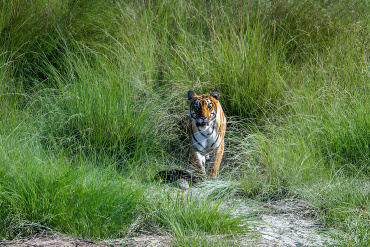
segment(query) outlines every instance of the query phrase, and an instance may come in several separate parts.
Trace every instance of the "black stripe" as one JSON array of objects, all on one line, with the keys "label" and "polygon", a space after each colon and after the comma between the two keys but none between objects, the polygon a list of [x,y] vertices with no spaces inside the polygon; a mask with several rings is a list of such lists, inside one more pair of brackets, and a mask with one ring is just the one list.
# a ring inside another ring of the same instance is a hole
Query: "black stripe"
[{"label": "black stripe", "polygon": [[[195,137],[194,133],[193,132],[192,138],[195,140],[198,145],[200,145],[205,151],[205,149],[198,141]],[[193,127],[192,125],[191,128]],[[198,148],[198,150],[199,150],[199,149]]]},{"label": "black stripe", "polygon": [[206,136],[200,131],[198,126],[197,125],[198,132],[206,138],[208,137]]},{"label": "black stripe", "polygon": [[216,106],[214,110],[215,113],[212,119],[212,120],[216,119],[217,115],[217,111]]},{"label": "black stripe", "polygon": [[193,134],[193,139],[195,140],[198,145],[200,145],[204,150],[205,148],[201,145],[203,144],[200,144],[197,140]]},{"label": "black stripe", "polygon": [[193,136],[192,126],[192,122],[190,122],[190,128],[189,132],[190,130],[190,135]]},{"label": "black stripe", "polygon": [[[191,122],[190,124],[190,133],[191,131],[190,135],[191,133],[191,138],[193,138],[196,140],[195,136],[194,138],[193,130],[192,131],[193,126]],[[204,153],[196,147],[195,147],[199,152]],[[192,146],[196,146],[193,144],[192,142]],[[192,139],[191,142],[193,141]],[[202,144],[201,146],[203,147]]]},{"label": "black stripe", "polygon": [[211,146],[212,148],[216,142],[217,143],[220,136],[218,133],[218,136],[216,140]]},{"label": "black stripe", "polygon": [[192,112],[193,106],[195,102],[194,100],[189,107],[190,115],[191,118],[195,120],[197,119],[193,117]]},{"label": "black stripe", "polygon": [[215,127],[215,124],[213,124],[213,129],[211,134],[209,135],[212,135],[214,131]]}]

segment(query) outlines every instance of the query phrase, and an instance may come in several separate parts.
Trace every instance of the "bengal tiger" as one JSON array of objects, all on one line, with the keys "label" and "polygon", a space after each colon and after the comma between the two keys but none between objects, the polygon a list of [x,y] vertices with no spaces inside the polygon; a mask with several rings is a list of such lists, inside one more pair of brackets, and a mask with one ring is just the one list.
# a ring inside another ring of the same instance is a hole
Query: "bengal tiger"
[{"label": "bengal tiger", "polygon": [[206,174],[210,171],[211,177],[216,178],[223,154],[224,148],[224,139],[226,128],[226,118],[224,114],[220,102],[219,104],[220,93],[216,91],[210,94],[195,95],[195,92],[190,90],[187,94],[189,105],[189,115],[190,119],[189,128],[189,135],[191,144],[190,151],[190,156],[191,162],[195,167],[196,169],[201,171],[201,173]]}]

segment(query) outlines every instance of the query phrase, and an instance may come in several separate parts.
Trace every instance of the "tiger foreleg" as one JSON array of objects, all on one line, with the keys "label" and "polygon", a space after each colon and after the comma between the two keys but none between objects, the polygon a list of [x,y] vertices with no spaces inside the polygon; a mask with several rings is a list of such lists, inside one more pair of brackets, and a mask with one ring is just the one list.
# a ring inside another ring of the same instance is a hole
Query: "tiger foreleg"
[{"label": "tiger foreleg", "polygon": [[191,159],[191,160],[193,164],[195,169],[201,173],[206,174],[205,165],[206,159],[205,155],[198,151],[193,148],[192,149],[190,153]]},{"label": "tiger foreleg", "polygon": [[217,148],[215,153],[211,159],[210,164],[211,174],[213,178],[216,178],[217,176],[219,167],[222,159],[224,148],[224,141],[222,140],[219,147]]}]

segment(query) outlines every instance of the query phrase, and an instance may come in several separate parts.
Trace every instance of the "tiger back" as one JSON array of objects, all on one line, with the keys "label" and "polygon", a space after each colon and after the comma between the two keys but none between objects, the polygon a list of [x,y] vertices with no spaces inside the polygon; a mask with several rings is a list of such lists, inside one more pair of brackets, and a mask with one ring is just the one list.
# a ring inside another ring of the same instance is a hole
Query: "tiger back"
[{"label": "tiger back", "polygon": [[192,91],[188,91],[187,95],[189,104],[189,115],[190,119],[189,130],[189,135],[191,144],[190,151],[190,157],[192,165],[203,174],[210,174],[213,178],[217,177],[218,170],[222,159],[224,148],[224,139],[226,128],[226,118],[224,114],[220,103],[219,102],[220,95],[217,91],[210,94],[197,95]]}]

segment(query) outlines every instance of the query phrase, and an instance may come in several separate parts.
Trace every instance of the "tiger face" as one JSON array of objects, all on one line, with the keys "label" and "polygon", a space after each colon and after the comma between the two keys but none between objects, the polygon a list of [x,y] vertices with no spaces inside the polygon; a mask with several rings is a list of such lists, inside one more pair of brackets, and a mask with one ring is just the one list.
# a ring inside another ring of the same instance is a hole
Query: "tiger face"
[{"label": "tiger face", "polygon": [[213,92],[212,94],[208,95],[205,94],[201,95],[196,95],[193,91],[189,91],[187,95],[188,96],[189,106],[189,115],[193,122],[194,121],[199,126],[205,126],[216,119],[217,112],[217,108],[216,106],[221,95],[217,92]]}]

